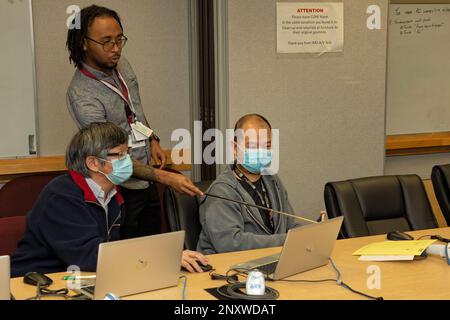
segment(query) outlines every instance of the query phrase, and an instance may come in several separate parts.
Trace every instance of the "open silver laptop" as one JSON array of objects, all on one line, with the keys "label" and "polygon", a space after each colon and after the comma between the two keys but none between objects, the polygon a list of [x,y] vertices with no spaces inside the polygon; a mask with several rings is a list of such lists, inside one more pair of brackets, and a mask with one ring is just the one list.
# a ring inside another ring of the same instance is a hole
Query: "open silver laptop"
[{"label": "open silver laptop", "polygon": [[177,286],[180,274],[182,253],[184,243],[185,231],[175,232],[151,236],[105,243],[100,244],[99,248],[95,286],[86,287],[76,290],[92,299],[100,300],[105,298],[106,294],[111,293],[118,297],[122,297],[169,287]]},{"label": "open silver laptop", "polygon": [[0,256],[0,300],[9,300],[11,299],[10,286],[10,257],[8,256]]},{"label": "open silver laptop", "polygon": [[311,224],[293,229],[289,230],[284,245],[280,254],[269,256],[243,263],[232,266],[231,269],[257,269],[262,272],[270,279],[277,280],[302,272],[326,265],[328,262],[343,221],[343,217],[339,217],[315,224]]}]

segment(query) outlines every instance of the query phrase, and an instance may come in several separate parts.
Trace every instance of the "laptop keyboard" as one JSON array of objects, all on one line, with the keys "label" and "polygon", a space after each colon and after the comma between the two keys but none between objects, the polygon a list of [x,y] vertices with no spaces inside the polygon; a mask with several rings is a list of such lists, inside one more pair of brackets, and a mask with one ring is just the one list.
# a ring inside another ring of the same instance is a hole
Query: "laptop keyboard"
[{"label": "laptop keyboard", "polygon": [[270,275],[274,273],[276,269],[278,262],[279,261],[277,261],[263,265],[261,265],[255,268],[262,272],[265,275]]},{"label": "laptop keyboard", "polygon": [[83,287],[83,290],[92,295],[94,295],[95,289],[95,285],[91,286]]}]

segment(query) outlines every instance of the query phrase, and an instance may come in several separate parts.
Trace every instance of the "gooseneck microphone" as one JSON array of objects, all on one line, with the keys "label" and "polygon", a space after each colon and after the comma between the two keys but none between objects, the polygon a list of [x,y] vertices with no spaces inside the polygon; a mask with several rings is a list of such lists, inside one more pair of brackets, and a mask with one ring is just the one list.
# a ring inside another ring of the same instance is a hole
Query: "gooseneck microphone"
[{"label": "gooseneck microphone", "polygon": [[207,196],[214,198],[220,199],[226,201],[240,204],[245,206],[252,207],[264,210],[275,213],[281,215],[287,216],[292,218],[304,221],[311,223],[319,223],[316,221],[312,220],[298,216],[269,208],[266,207],[253,204],[242,201],[231,199],[216,195],[208,193],[204,193],[204,199],[203,197],[202,203],[205,201]]}]

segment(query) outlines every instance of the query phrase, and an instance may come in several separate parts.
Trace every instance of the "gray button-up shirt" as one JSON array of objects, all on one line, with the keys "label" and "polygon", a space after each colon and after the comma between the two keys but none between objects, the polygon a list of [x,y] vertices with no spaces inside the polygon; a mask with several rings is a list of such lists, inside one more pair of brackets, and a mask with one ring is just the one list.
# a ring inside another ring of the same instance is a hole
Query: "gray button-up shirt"
[{"label": "gray button-up shirt", "polygon": [[[66,99],[69,112],[79,129],[86,127],[93,122],[111,122],[121,127],[131,134],[131,128],[127,120],[124,101],[120,96],[98,80],[90,78],[85,75],[77,69],[69,86]],[[139,93],[139,86],[136,76],[129,63],[124,57],[121,57],[117,69],[122,76],[128,87],[129,93],[129,97],[132,101],[135,109],[137,120],[143,123],[146,123],[143,109]],[[146,140],[146,147],[132,149],[131,157],[148,165],[151,157],[149,140]],[[85,65],[82,66],[96,76],[100,80],[104,80],[116,85],[120,90],[123,90],[115,73],[109,75]],[[130,189],[143,189],[148,187],[148,182],[132,178],[122,185]]]}]

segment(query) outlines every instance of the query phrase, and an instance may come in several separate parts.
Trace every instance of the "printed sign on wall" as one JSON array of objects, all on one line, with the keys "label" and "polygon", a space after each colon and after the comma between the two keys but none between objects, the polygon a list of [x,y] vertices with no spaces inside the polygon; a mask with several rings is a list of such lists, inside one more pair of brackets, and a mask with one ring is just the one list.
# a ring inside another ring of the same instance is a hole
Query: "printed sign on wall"
[{"label": "printed sign on wall", "polygon": [[312,53],[339,52],[343,51],[344,37],[344,24],[343,3],[285,3],[281,2],[277,4],[277,53]]}]

